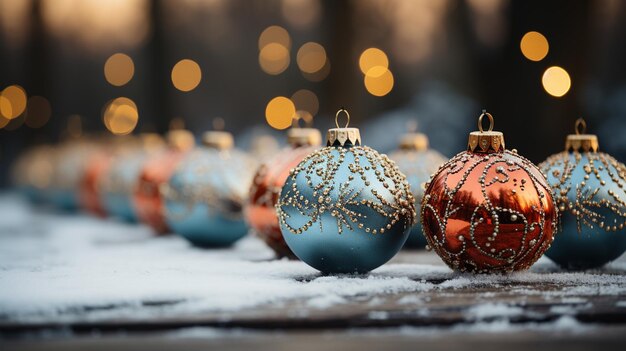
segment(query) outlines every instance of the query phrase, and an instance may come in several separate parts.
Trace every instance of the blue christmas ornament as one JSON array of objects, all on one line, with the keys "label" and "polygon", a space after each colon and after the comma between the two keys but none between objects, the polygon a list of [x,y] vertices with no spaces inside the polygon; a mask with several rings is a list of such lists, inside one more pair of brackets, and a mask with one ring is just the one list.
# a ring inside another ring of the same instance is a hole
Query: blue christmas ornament
[{"label": "blue christmas ornament", "polygon": [[[428,182],[430,178],[447,159],[440,153],[434,150],[428,148],[428,138],[423,133],[406,133],[400,141],[399,149],[390,154],[390,158],[396,163],[400,171],[405,175],[410,186],[415,200],[415,205],[418,212],[420,211],[420,205],[424,192],[424,185]],[[422,231],[421,223],[416,223],[411,230],[408,238],[405,244],[405,248],[424,248],[427,243]]]},{"label": "blue christmas ornament", "polygon": [[157,134],[149,133],[144,133],[139,136],[139,145],[133,144],[127,145],[113,161],[106,177],[104,177],[99,185],[101,189],[102,197],[102,202],[107,213],[111,216],[130,222],[136,222],[138,219],[135,213],[132,201],[132,195],[134,191],[143,166],[147,159],[156,153],[164,150],[165,143],[162,137]]},{"label": "blue christmas ornament", "polygon": [[[276,207],[282,234],[288,246],[298,258],[323,273],[365,273],[380,266],[392,258],[403,246],[415,221],[416,214],[413,197],[405,177],[387,156],[361,144],[359,129],[345,127],[330,129],[327,134],[327,146],[310,154],[292,170],[283,187]],[[347,111],[339,110],[335,118],[343,111],[349,119]]]},{"label": "blue christmas ornament", "polygon": [[250,187],[256,166],[256,162],[244,153],[232,148],[233,140],[231,133],[211,131],[204,134],[203,145],[192,151],[186,156],[175,171],[166,187],[162,189],[165,202],[165,215],[168,226],[176,233],[184,237],[196,246],[207,247],[218,247],[229,246],[247,234],[248,228],[243,219],[242,207]]},{"label": "blue christmas ornament", "polygon": [[28,150],[21,155],[13,166],[12,173],[12,180],[14,185],[22,195],[28,199],[32,204],[41,204],[46,202],[52,177],[55,148],[48,145],[41,145]]},{"label": "blue christmas ornament", "polygon": [[617,258],[626,251],[626,231],[624,227],[626,220],[626,167],[609,155],[598,151],[598,138],[594,135],[584,134],[586,127],[584,120],[580,119],[576,122],[576,134],[567,136],[566,151],[551,156],[540,165],[551,187],[560,212],[561,233],[557,234],[551,247],[545,254],[562,267],[568,269],[585,269],[599,267]]}]

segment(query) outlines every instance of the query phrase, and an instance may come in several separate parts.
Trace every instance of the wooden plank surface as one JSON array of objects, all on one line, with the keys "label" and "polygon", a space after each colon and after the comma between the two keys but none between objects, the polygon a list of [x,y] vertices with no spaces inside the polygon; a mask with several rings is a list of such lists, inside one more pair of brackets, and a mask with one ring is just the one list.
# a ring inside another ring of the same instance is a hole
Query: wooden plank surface
[{"label": "wooden plank surface", "polygon": [[[22,209],[0,224],[0,296],[15,302],[15,306],[0,303],[0,343],[3,350],[16,349],[145,349],[158,350],[178,347],[191,350],[209,347],[233,349],[317,349],[321,344],[344,349],[413,349],[418,346],[436,349],[470,348],[525,350],[529,348],[578,350],[586,348],[619,349],[626,339],[626,256],[600,269],[583,272],[564,272],[544,258],[526,274],[472,276],[450,272],[433,252],[404,250],[388,264],[369,274],[360,276],[325,277],[299,262],[273,260],[259,241],[248,239],[240,246],[223,250],[198,250],[190,247],[179,237],[153,239],[144,229],[86,217],[34,212],[27,207]],[[265,294],[270,297],[247,305],[219,306],[211,297],[225,299],[222,290],[235,294],[241,281],[258,277],[254,293],[240,295],[249,298]],[[182,274],[184,279],[173,280],[177,285],[204,279],[214,283],[205,291],[202,285],[181,286],[169,291],[172,279]],[[125,276],[118,288],[103,284],[103,293],[89,285]],[[63,289],[67,286],[86,294],[65,299]],[[197,293],[210,292],[210,296],[194,309]],[[287,294],[272,294],[273,284],[293,290]],[[0,210],[7,212],[7,200],[0,198]],[[129,255],[139,257],[131,264],[124,261]],[[22,299],[11,291],[27,295]],[[298,289],[309,290],[299,295]],[[135,270],[124,271],[127,266]]]}]

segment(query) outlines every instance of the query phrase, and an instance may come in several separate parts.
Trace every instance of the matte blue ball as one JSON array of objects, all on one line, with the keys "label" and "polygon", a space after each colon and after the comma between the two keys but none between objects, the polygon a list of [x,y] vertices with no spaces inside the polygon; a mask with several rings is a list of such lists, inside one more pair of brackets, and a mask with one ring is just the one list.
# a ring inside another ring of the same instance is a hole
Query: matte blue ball
[{"label": "matte blue ball", "polygon": [[253,173],[255,169],[255,162],[244,154],[236,150],[222,150],[206,147],[200,147],[188,154],[177,168],[172,176],[164,193],[166,221],[172,230],[197,246],[206,247],[222,247],[231,245],[246,235],[248,230],[243,218],[242,206],[253,178]]},{"label": "matte blue ball", "polygon": [[596,152],[583,153],[573,152],[563,152],[550,157],[540,165],[551,187],[560,212],[560,222],[561,232],[556,235],[553,244],[545,255],[565,269],[584,269],[600,267],[617,258],[626,251],[626,207],[623,201],[626,200],[625,185],[626,167],[607,154]]},{"label": "matte blue ball", "polygon": [[[390,158],[396,163],[399,169],[406,177],[414,197],[416,209],[420,214],[420,206],[424,192],[424,186],[430,179],[431,175],[437,171],[440,165],[446,162],[447,158],[435,150],[421,150],[401,149],[390,154]],[[406,248],[425,248],[427,243],[422,231],[422,227],[418,217],[418,221],[412,228],[408,238],[404,246]]]},{"label": "matte blue ball", "polygon": [[403,246],[415,221],[414,200],[405,177],[398,170],[394,163],[385,156],[368,147],[355,146],[351,147],[326,147],[307,156],[292,172],[283,186],[277,208],[281,230],[287,244],[297,257],[314,268],[324,273],[364,273],[376,268],[390,260]]}]

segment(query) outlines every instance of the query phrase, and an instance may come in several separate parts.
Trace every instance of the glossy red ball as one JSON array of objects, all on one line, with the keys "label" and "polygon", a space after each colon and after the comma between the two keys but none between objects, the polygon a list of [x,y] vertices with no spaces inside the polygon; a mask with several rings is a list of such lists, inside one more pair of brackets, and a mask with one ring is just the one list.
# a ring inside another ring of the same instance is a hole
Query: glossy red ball
[{"label": "glossy red ball", "polygon": [[176,167],[186,153],[176,150],[171,149],[158,154],[147,160],[142,168],[133,196],[133,206],[136,214],[140,221],[148,225],[159,235],[168,233],[170,230],[166,222],[164,208],[164,201],[161,189],[164,184],[168,182]]},{"label": "glossy red ball", "polygon": [[79,201],[82,208],[93,214],[104,218],[107,214],[102,201],[100,183],[103,177],[106,177],[111,164],[112,158],[110,155],[105,152],[98,152],[87,163],[79,187]]},{"label": "glossy red ball", "polygon": [[456,270],[477,273],[489,273],[508,272],[527,269],[542,256],[552,243],[557,223],[557,211],[548,185],[542,173],[533,163],[513,152],[476,153],[468,151],[459,154],[440,167],[429,182],[422,203],[422,225],[429,245],[443,260],[448,266]]},{"label": "glossy red ball", "polygon": [[291,169],[295,167],[309,154],[318,148],[306,145],[301,147],[288,147],[284,149],[259,168],[254,177],[249,196],[248,202],[245,208],[245,216],[248,223],[258,237],[262,239],[280,257],[287,257],[295,259],[296,257],[285,242],[280,229],[275,207],[282,189]]}]

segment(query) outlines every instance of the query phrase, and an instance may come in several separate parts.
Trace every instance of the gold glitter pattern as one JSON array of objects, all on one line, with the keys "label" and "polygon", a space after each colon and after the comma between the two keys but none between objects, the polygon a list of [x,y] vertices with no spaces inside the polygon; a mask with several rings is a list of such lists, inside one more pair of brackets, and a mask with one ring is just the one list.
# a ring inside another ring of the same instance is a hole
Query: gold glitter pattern
[{"label": "gold glitter pattern", "polygon": [[236,150],[219,150],[211,148],[201,148],[191,152],[179,166],[169,182],[164,184],[160,190],[167,204],[174,203],[181,203],[185,204],[186,211],[174,213],[165,205],[166,215],[170,220],[181,220],[188,216],[196,205],[204,204],[213,210],[229,219],[242,219],[242,207],[252,180],[256,163],[246,155]]},{"label": "gold glitter pattern", "polygon": [[[561,212],[567,211],[575,217],[579,234],[583,229],[583,225],[592,229],[598,227],[607,232],[613,232],[623,229],[626,222],[626,192],[624,188],[626,184],[626,166],[605,153],[595,152],[561,152],[550,157],[539,165],[547,176],[553,192],[554,197]],[[573,179],[581,179],[577,182],[573,182]]]},{"label": "gold glitter pattern", "polygon": [[[279,219],[285,235],[285,230],[296,235],[303,234],[316,225],[321,233],[324,229],[322,218],[325,214],[330,214],[336,224],[336,230],[340,235],[346,230],[352,231],[356,230],[378,235],[383,234],[397,224],[408,230],[415,222],[416,213],[413,196],[405,177],[398,169],[394,162],[387,157],[366,146],[354,146],[352,147],[325,147],[307,156],[296,168],[292,169],[282,191],[281,196],[276,206]],[[295,220],[288,213],[298,213],[300,218]]]},{"label": "gold glitter pattern", "polygon": [[430,247],[453,269],[475,273],[493,273],[527,269],[540,258],[552,242],[556,226],[557,215],[549,187],[544,177],[536,166],[513,151],[485,153],[462,152],[440,167],[428,185],[422,202],[421,215],[424,233]]}]

